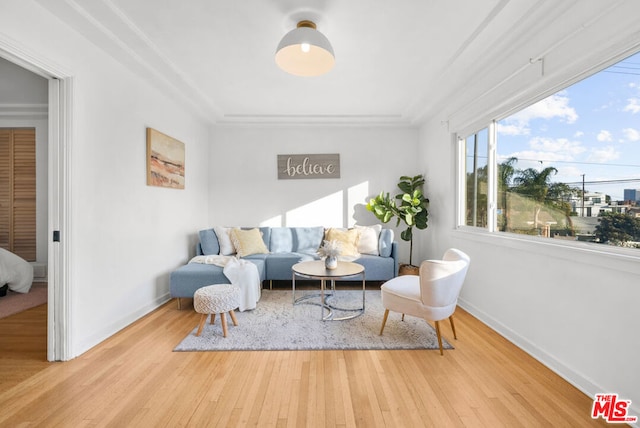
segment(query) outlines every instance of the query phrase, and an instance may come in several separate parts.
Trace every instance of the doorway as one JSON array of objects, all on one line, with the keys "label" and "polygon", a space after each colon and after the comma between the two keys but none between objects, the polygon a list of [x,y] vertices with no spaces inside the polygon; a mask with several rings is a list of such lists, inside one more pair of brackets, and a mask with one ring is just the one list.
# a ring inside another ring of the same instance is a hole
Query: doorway
[{"label": "doorway", "polygon": [[[48,116],[47,125],[42,131],[47,137],[47,145],[45,158],[47,182],[45,191],[47,212],[43,227],[41,247],[44,247],[47,270],[48,289],[47,344],[47,361],[63,361],[71,358],[69,335],[71,329],[70,296],[68,280],[69,254],[69,211],[70,203],[69,162],[71,95],[72,79],[69,75],[49,65],[37,55],[0,38],[0,58],[20,67],[29,72],[46,79],[47,103],[42,107]],[[14,103],[12,108],[19,109],[21,103]]]}]

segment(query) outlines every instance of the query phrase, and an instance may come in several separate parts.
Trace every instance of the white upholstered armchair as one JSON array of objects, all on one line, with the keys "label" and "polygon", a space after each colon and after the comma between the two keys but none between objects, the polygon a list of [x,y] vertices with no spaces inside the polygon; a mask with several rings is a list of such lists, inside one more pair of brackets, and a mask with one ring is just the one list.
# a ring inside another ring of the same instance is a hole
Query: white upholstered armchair
[{"label": "white upholstered armchair", "polygon": [[439,321],[449,318],[455,340],[457,338],[452,315],[456,308],[458,297],[464,281],[470,260],[466,254],[456,249],[448,249],[441,260],[427,260],[422,262],[420,266],[419,275],[405,275],[396,277],[384,283],[381,288],[382,304],[385,309],[380,335],[382,334],[390,311],[405,314],[422,318],[428,321],[434,321],[441,354],[442,356],[443,352]]}]

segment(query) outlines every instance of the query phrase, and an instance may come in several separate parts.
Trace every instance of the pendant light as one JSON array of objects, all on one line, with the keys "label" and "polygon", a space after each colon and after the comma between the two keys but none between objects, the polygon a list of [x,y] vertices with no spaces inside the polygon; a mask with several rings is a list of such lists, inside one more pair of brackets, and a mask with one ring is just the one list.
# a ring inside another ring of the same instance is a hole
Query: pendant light
[{"label": "pendant light", "polygon": [[275,59],[277,65],[286,72],[298,76],[318,76],[326,73],[332,69],[335,63],[335,59],[333,49],[328,39],[322,33],[317,30],[314,22],[306,20],[299,21],[296,28],[287,33],[282,39],[277,47]]}]

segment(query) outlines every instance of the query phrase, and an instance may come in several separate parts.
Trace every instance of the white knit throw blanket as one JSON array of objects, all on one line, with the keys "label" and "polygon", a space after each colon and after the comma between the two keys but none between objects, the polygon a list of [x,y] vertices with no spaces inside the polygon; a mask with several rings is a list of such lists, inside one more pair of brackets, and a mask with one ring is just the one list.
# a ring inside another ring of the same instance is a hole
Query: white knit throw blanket
[{"label": "white knit throw blanket", "polygon": [[254,309],[261,296],[261,283],[257,267],[251,262],[232,256],[210,255],[204,256],[197,256],[190,260],[189,263],[213,264],[217,266],[223,267],[223,272],[232,284],[237,285],[241,290],[241,297],[238,310],[242,312],[246,310]]}]

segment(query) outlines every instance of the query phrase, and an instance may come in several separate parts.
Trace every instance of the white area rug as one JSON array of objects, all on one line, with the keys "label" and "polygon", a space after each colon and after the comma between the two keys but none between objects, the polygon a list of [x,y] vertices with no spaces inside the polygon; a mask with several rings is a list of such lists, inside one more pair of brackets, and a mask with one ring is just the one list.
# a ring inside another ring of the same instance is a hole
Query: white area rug
[{"label": "white area rug", "polygon": [[[197,325],[191,332],[173,351],[268,350],[388,349],[438,349],[437,337],[434,329],[424,320],[408,316],[401,322],[401,314],[390,312],[383,336],[379,335],[384,310],[381,304],[380,291],[366,291],[365,313],[351,320],[337,321],[320,321],[321,311],[319,306],[306,304],[292,305],[292,291],[272,290],[263,290],[261,299],[254,310],[236,313],[239,325],[234,327],[228,314],[228,336],[224,339],[219,316],[212,326],[208,320],[200,337],[196,337]],[[362,291],[339,291],[333,302],[342,307],[355,308],[362,303]],[[447,349],[452,349],[451,345],[443,339],[443,346]],[[297,291],[297,297],[312,290]],[[349,313],[336,312],[336,318]]]}]

